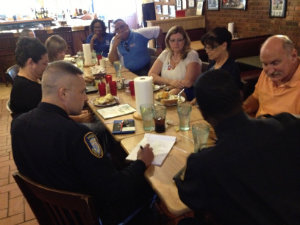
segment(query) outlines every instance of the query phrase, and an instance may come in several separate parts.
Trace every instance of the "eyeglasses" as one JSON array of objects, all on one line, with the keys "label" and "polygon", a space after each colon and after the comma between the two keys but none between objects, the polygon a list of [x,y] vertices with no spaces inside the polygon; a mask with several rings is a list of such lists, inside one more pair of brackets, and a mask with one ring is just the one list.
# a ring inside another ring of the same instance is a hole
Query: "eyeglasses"
[{"label": "eyeglasses", "polygon": [[130,48],[129,50],[128,42],[125,42],[125,45],[124,45],[127,52],[129,52]]},{"label": "eyeglasses", "polygon": [[211,51],[218,47],[220,45],[215,45],[212,47],[205,47],[203,48],[207,51]]},{"label": "eyeglasses", "polygon": [[172,39],[168,40],[172,43],[177,42],[181,42],[185,39],[183,38],[179,39],[175,40],[177,39]]},{"label": "eyeglasses", "polygon": [[121,25],[119,28],[115,28],[115,32],[118,32],[126,26],[126,24]]},{"label": "eyeglasses", "polygon": [[94,31],[96,29],[102,29],[102,27],[94,27]]}]

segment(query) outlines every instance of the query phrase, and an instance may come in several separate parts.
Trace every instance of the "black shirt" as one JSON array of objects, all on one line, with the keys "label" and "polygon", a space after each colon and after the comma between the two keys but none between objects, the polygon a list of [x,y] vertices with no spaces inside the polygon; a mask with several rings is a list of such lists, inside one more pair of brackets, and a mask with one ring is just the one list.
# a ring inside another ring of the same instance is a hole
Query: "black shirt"
[{"label": "black shirt", "polygon": [[27,112],[37,107],[38,105],[41,101],[42,95],[41,85],[38,83],[30,80],[24,77],[18,75],[14,80],[13,86],[11,91],[10,100],[10,107],[13,112],[17,115],[22,113]]},{"label": "black shirt", "polygon": [[300,121],[287,113],[278,115],[276,119],[250,119],[245,113],[240,113],[220,123],[215,129],[218,139],[217,144],[213,147],[205,149],[188,157],[184,181],[177,179],[176,183],[180,198],[186,205],[195,210],[210,210],[221,218],[224,225],[228,224],[233,225],[266,225],[281,224],[298,225],[300,220]]},{"label": "black shirt", "polygon": [[12,146],[14,159],[20,173],[41,184],[57,189],[83,193],[91,195],[95,197],[98,211],[101,219],[105,221],[109,219],[115,219],[114,223],[119,222],[125,218],[137,208],[150,195],[147,195],[148,185],[144,178],[145,165],[142,161],[138,160],[134,162],[127,168],[120,171],[115,169],[108,158],[104,155],[96,137],[86,126],[77,123],[70,119],[65,111],[57,106],[41,102],[37,108],[14,119],[11,126]]}]

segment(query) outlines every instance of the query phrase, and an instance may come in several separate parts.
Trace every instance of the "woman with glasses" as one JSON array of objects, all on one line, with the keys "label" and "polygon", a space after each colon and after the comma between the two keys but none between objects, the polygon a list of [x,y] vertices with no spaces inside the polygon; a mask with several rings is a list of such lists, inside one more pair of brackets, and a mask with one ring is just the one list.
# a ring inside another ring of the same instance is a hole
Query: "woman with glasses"
[{"label": "woman with glasses", "polygon": [[164,84],[170,86],[171,89],[170,94],[178,94],[183,88],[185,89],[181,96],[185,97],[190,102],[194,97],[193,85],[198,76],[200,75],[202,62],[199,58],[198,53],[190,48],[190,40],[186,32],[183,27],[179,26],[173,26],[168,32],[165,39],[166,49],[160,54],[147,75],[153,77],[154,83],[159,84]]},{"label": "woman with glasses", "polygon": [[90,27],[92,34],[89,35],[86,40],[86,43],[90,43],[91,51],[95,50],[97,54],[102,54],[102,56],[107,57],[108,55],[110,43],[113,37],[113,35],[109,33],[106,33],[106,27],[103,21],[98,19],[94,19],[91,24]]}]

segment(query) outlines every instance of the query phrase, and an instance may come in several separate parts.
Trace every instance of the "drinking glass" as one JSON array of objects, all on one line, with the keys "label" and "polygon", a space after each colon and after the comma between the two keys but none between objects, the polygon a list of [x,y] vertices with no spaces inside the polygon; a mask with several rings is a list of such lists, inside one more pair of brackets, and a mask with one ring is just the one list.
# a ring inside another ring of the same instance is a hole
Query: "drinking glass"
[{"label": "drinking glass", "polygon": [[165,121],[167,110],[165,106],[156,105],[155,107],[154,105],[154,111],[153,109],[154,115],[155,130],[157,133],[161,133],[165,132]]},{"label": "drinking glass", "polygon": [[193,124],[192,128],[192,132],[194,141],[194,152],[196,153],[202,149],[202,148],[206,146],[207,140],[209,135],[209,131],[210,127],[209,124],[205,123],[206,122],[203,122],[199,123]]},{"label": "drinking glass", "polygon": [[150,131],[154,130],[154,126],[153,113],[153,104],[141,104],[140,106],[140,110],[143,122],[143,127],[145,131]]},{"label": "drinking glass", "polygon": [[190,125],[190,116],[192,108],[192,107],[189,103],[187,104],[180,104],[177,106],[177,110],[179,118],[179,126],[180,130],[185,131],[189,130],[190,128],[189,123]]}]

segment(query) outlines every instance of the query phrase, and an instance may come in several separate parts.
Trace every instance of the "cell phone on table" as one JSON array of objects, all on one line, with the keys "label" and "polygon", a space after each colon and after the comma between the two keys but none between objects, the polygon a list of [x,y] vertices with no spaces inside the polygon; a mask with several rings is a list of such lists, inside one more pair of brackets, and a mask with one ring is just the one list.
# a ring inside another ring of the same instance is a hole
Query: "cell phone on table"
[{"label": "cell phone on table", "polygon": [[179,172],[175,174],[173,178],[173,180],[180,178],[182,180],[184,180],[185,173],[186,169],[186,166],[183,167],[183,168],[178,171]]}]

